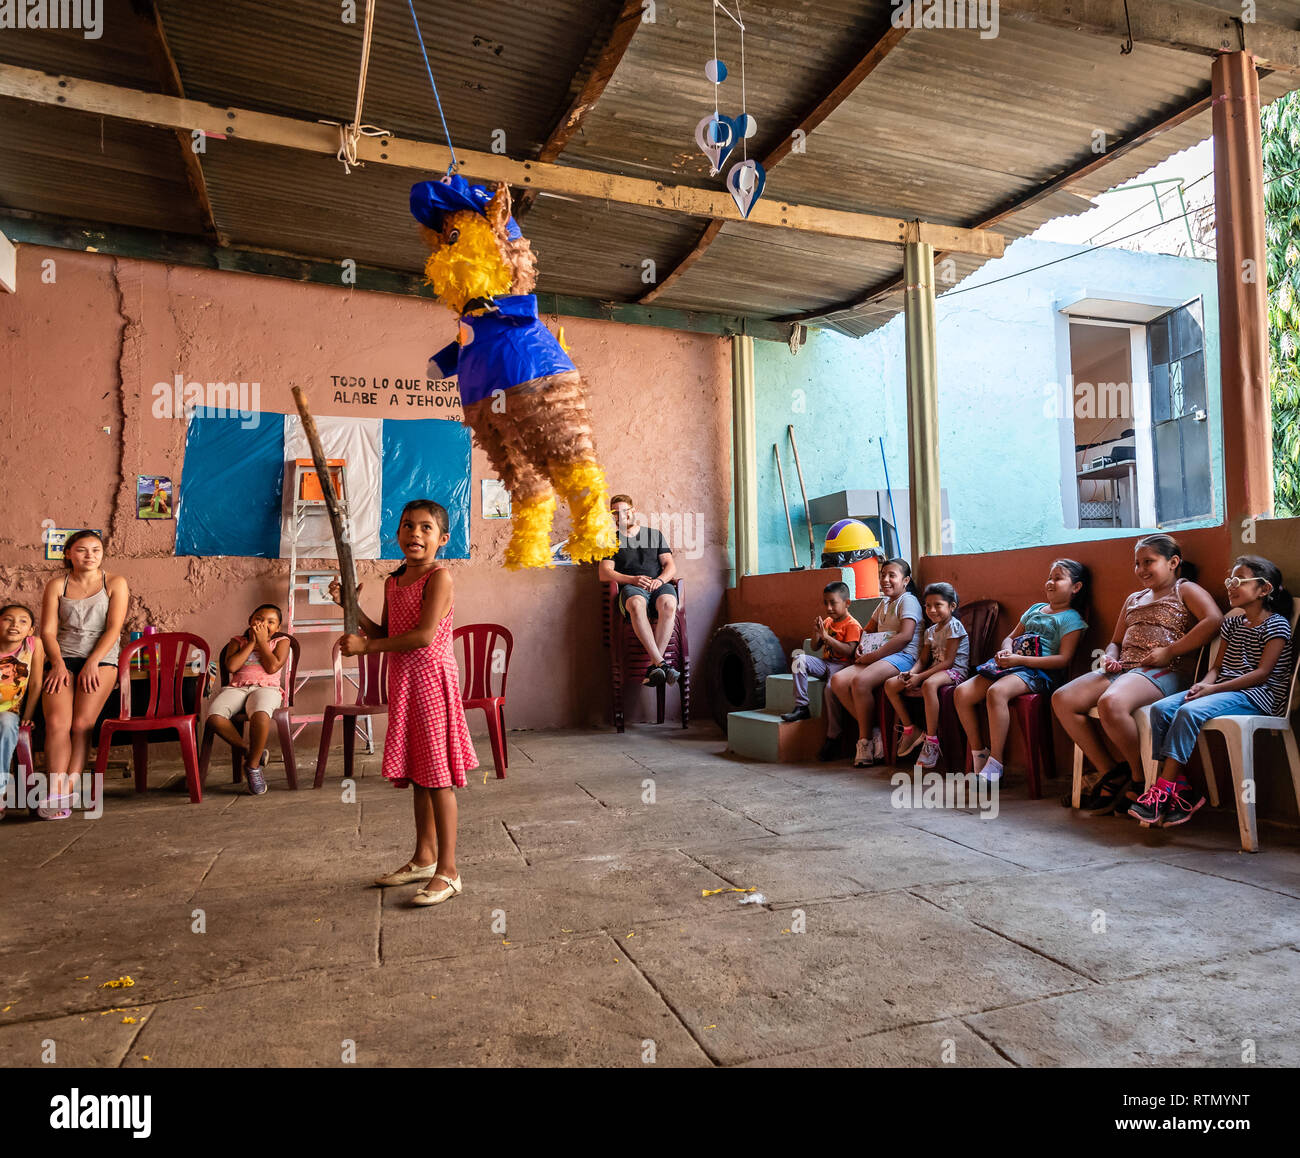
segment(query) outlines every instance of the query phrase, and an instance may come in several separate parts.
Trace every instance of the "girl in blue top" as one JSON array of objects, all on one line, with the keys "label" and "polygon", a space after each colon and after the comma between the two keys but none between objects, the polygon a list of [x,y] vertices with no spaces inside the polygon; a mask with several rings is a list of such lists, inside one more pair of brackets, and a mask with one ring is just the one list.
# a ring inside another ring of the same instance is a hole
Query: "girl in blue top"
[{"label": "girl in blue top", "polygon": [[[1086,567],[1071,559],[1058,559],[1052,564],[1044,589],[1047,600],[1030,606],[992,661],[1001,672],[995,676],[977,674],[956,688],[954,701],[971,749],[974,769],[985,780],[996,781],[1001,777],[1010,720],[1009,701],[1026,693],[1050,694],[1063,680],[1087,626],[1076,607],[1087,605],[1089,577]],[[1035,634],[1041,642],[1041,656],[1016,654],[1015,638]],[[982,746],[980,721],[975,707],[982,701],[987,705],[989,745]]]},{"label": "girl in blue top", "polygon": [[1151,707],[1152,752],[1163,762],[1158,779],[1129,810],[1129,816],[1159,827],[1181,826],[1206,802],[1203,796],[1191,788],[1184,771],[1204,724],[1212,718],[1229,715],[1286,715],[1292,670],[1292,595],[1285,589],[1279,569],[1270,561],[1255,556],[1238,557],[1226,584],[1231,609],[1221,622],[1219,652],[1206,677],[1187,690],[1158,701]]},{"label": "girl in blue top", "polygon": [[834,674],[826,689],[827,739],[818,757],[823,761],[834,759],[840,744],[840,705],[847,706],[858,721],[859,733],[854,762],[855,767],[871,766],[883,758],[883,740],[872,729],[876,690],[888,679],[913,667],[922,639],[923,611],[915,593],[910,564],[903,558],[887,560],[880,568],[880,587],[884,598],[864,628],[853,663]]}]

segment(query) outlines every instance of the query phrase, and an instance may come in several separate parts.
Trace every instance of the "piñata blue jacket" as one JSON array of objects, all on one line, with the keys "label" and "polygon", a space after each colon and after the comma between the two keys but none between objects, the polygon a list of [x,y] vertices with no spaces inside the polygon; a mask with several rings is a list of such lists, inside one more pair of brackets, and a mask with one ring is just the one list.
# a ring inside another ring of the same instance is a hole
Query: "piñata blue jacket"
[{"label": "pi\u00f1ata blue jacket", "polygon": [[494,390],[505,389],[541,377],[576,370],[574,364],[545,325],[539,320],[535,295],[510,295],[494,299],[494,310],[485,314],[465,316],[462,320],[472,331],[473,340],[465,345],[449,344],[432,357],[443,378],[457,377],[462,405],[467,406],[488,397]]}]

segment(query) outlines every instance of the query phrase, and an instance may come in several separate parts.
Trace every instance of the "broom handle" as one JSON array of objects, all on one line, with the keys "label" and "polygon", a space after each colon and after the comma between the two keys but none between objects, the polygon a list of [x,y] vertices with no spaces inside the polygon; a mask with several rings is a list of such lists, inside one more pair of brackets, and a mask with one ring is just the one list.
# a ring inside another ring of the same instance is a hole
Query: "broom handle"
[{"label": "broom handle", "polygon": [[775,442],[773,446],[787,525],[792,556],[793,569],[799,569],[798,560],[788,503],[786,496],[783,472],[778,446]]},{"label": "broom handle", "polygon": [[[319,478],[336,547],[340,571],[341,604],[343,611],[344,631],[350,634],[358,632],[360,619],[354,561],[339,502],[314,420],[310,411],[305,391],[296,384],[292,392],[312,454],[313,461]],[[291,600],[295,593],[290,592]]]},{"label": "broom handle", "polygon": [[788,427],[788,433],[792,446],[796,468],[805,510],[810,550],[810,567],[815,567],[816,561],[815,541],[810,508],[800,462],[795,435],[794,427],[791,423]]}]

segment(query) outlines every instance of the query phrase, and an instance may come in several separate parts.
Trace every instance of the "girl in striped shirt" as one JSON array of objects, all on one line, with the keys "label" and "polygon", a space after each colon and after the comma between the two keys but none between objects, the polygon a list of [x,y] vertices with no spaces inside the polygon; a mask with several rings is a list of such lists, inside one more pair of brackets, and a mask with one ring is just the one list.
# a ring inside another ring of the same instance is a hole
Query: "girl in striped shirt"
[{"label": "girl in striped shirt", "polygon": [[1158,781],[1129,809],[1129,815],[1157,826],[1179,826],[1206,802],[1203,796],[1190,787],[1184,772],[1203,725],[1212,718],[1229,715],[1285,715],[1292,671],[1292,595],[1285,589],[1279,569],[1270,561],[1255,556],[1238,557],[1225,584],[1231,609],[1220,627],[1222,641],[1209,674],[1184,693],[1175,694],[1153,704],[1151,718],[1153,752],[1163,763]]}]

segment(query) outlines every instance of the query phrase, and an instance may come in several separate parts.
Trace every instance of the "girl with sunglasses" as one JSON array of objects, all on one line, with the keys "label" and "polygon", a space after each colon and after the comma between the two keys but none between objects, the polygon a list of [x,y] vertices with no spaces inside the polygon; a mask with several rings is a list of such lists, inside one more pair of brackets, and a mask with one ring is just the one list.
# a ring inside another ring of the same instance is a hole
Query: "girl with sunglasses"
[{"label": "girl with sunglasses", "polygon": [[1162,763],[1159,780],[1129,809],[1129,815],[1156,826],[1170,827],[1182,824],[1206,802],[1203,796],[1191,788],[1184,772],[1202,727],[1209,719],[1229,715],[1282,715],[1286,712],[1292,667],[1292,595],[1285,589],[1279,569],[1270,561],[1255,556],[1238,557],[1225,584],[1231,609],[1221,623],[1219,649],[1207,676],[1187,690],[1154,703],[1151,718],[1153,752]]}]

